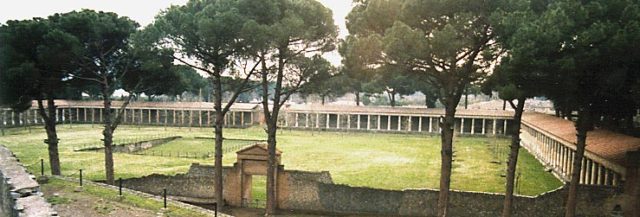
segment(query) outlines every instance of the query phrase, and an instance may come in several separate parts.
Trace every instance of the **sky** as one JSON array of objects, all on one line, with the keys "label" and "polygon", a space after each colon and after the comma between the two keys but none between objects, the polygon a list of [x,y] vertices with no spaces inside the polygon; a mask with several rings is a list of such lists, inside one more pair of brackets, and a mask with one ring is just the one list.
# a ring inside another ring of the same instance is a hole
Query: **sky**
[{"label": "sky", "polygon": [[[114,12],[122,16],[126,16],[136,21],[143,26],[150,24],[158,13],[171,5],[180,5],[185,4],[188,0],[0,0],[0,23],[5,23],[9,20],[17,20],[30,19],[34,17],[45,17],[57,13],[64,13],[74,10],[89,9]],[[339,28],[339,37],[343,38],[348,34],[345,25],[345,18],[352,7],[352,0],[317,0],[333,11],[334,19]],[[340,65],[340,56],[335,52],[324,55],[333,65]]]}]

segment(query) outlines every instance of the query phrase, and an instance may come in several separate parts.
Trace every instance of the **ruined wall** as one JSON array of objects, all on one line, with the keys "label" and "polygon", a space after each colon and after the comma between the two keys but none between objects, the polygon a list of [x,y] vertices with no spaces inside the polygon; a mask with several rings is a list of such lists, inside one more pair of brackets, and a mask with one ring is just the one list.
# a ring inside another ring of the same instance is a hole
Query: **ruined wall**
[{"label": "ruined wall", "polygon": [[159,145],[167,143],[176,139],[181,138],[180,136],[173,136],[175,137],[170,137],[158,139],[153,139],[153,140],[137,142],[129,144],[116,145],[112,148],[114,152],[119,152],[130,153],[145,150],[153,147]]},{"label": "ruined wall", "polygon": [[7,148],[0,146],[0,216],[9,216],[13,217],[22,216],[57,216],[57,214],[46,200],[42,196],[39,185]]},{"label": "ruined wall", "polygon": [[[184,174],[170,175],[153,174],[146,176],[137,178],[123,179],[123,187],[151,194],[160,195],[162,194],[163,189],[167,189],[167,195],[177,200],[196,203],[211,203],[215,202],[214,179],[214,171],[213,166],[200,165],[196,163],[191,166],[189,172]],[[223,167],[223,183],[235,183],[234,175],[236,170],[232,167]],[[225,186],[225,198],[229,199],[231,195],[227,195],[227,191],[235,191],[233,186]]]},{"label": "ruined wall", "polygon": [[[438,196],[438,191],[429,189],[393,190],[386,190],[361,187],[353,187],[345,185],[333,184],[331,182],[319,181],[314,177],[298,173],[288,173],[280,188],[279,195],[279,208],[284,209],[315,211],[335,213],[365,213],[381,215],[406,216],[435,216]],[[504,197],[502,194],[475,192],[451,191],[450,198],[449,216],[485,216],[489,217],[500,216]],[[616,205],[621,205],[622,195],[618,188],[598,186],[581,186],[579,190],[577,209],[579,216],[609,216]],[[566,190],[562,188],[533,197],[516,196],[514,200],[514,211],[513,216],[562,216],[564,212],[564,201],[566,197]]]},{"label": "ruined wall", "polygon": [[[156,139],[125,144],[113,144],[113,152],[130,153],[136,152],[144,150],[163,144],[167,143],[176,139],[181,138],[182,137],[178,136]],[[91,147],[89,148],[79,149],[76,151],[90,151],[103,150],[105,147]]]},{"label": "ruined wall", "polygon": [[[386,190],[363,187],[354,187],[333,183],[331,176],[328,172],[313,172],[280,170],[278,177],[278,209],[312,211],[331,213],[359,213],[394,216],[435,216],[438,196],[438,190],[429,189]],[[168,195],[180,200],[192,202],[211,203],[215,200],[213,187],[214,175],[214,166],[193,164],[187,174],[181,174],[173,176],[161,175],[153,175],[125,180],[125,187],[153,194],[160,194],[163,188],[168,188]],[[472,216],[487,217],[500,216],[504,196],[500,194],[476,192],[451,191],[450,198],[449,216]],[[622,205],[623,196],[619,188],[600,186],[580,186],[577,207],[578,215],[588,217],[609,216],[616,205]],[[534,197],[522,196],[516,196],[514,200],[514,216],[528,217],[533,216],[562,216],[567,191],[564,187]],[[224,191],[225,200],[233,206],[239,206],[241,186],[238,177],[238,170],[234,167],[224,167]]]}]

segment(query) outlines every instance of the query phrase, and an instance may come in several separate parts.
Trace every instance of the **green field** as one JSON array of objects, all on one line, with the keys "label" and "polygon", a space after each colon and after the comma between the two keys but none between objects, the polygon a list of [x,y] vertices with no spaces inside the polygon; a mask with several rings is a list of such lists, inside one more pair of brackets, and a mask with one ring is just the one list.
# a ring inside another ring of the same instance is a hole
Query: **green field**
[{"label": "green field", "polygon": [[[278,148],[283,152],[282,161],[286,169],[314,171],[329,171],[336,183],[387,189],[424,188],[437,188],[439,183],[440,159],[440,138],[435,136],[404,134],[318,132],[281,130],[278,134]],[[451,188],[459,190],[491,192],[503,192],[508,140],[503,138],[459,137],[455,139],[454,149],[455,153]],[[104,180],[104,158],[102,152],[75,152],[73,148],[87,144],[98,144],[101,137],[101,129],[97,126],[85,125],[59,126],[60,148],[63,174],[69,176],[78,176],[78,169],[83,169],[85,177],[95,180]],[[213,137],[212,128],[175,128],[120,126],[115,133],[116,140],[132,140],[160,135],[178,135],[185,138],[145,151],[181,151],[206,153],[213,151],[213,139],[195,139],[195,137]],[[186,172],[191,163],[212,164],[212,157],[196,159],[115,153],[116,177],[137,177],[154,173],[173,174]],[[44,130],[33,128],[30,133],[24,128],[8,129],[6,136],[0,136],[0,143],[9,147],[31,171],[37,174],[40,170],[39,163],[40,158],[47,159],[46,145],[42,142],[45,137]],[[559,187],[561,183],[552,174],[545,172],[543,166],[522,148],[519,158],[518,170],[520,183],[517,192],[526,195],[536,195]],[[264,130],[258,127],[246,129],[225,129],[225,138],[265,140]],[[232,165],[235,160],[235,155],[233,151],[226,153],[223,161],[225,165]],[[247,141],[225,140],[225,146],[232,146],[236,143]]]},{"label": "green field", "polygon": [[[214,157],[214,142],[213,138],[209,139],[201,138],[182,138],[142,151],[137,154],[157,156],[170,156],[174,157],[179,156],[190,158],[210,157]],[[227,153],[231,154],[236,151],[256,143],[259,140],[247,140],[225,139],[223,145],[223,153],[227,154]]]}]

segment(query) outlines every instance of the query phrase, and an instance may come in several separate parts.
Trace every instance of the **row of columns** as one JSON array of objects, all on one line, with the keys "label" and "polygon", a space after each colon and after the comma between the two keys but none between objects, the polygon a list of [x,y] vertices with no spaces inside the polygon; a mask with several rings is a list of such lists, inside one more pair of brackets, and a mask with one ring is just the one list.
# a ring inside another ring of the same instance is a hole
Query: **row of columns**
[{"label": "row of columns", "polygon": [[[127,124],[140,124],[165,125],[167,124],[185,126],[212,126],[215,121],[215,113],[210,110],[188,110],[182,109],[178,110],[172,109],[149,109],[129,108],[124,110],[122,119],[122,123]],[[55,118],[57,122],[64,123],[99,123],[103,122],[103,108],[58,108]],[[9,110],[0,110],[0,124],[4,127],[20,126],[43,123],[41,116],[37,113],[37,109],[30,109],[20,113]],[[229,111],[225,117],[224,124],[228,126],[248,126],[255,123],[254,112],[236,111]],[[119,109],[113,109],[115,116]],[[173,117],[169,117],[171,113]]]},{"label": "row of columns", "polygon": [[[535,155],[545,164],[552,168],[556,174],[566,181],[569,181],[574,168],[573,167],[573,160],[575,156],[575,150],[571,147],[567,146],[542,132],[536,130],[523,124],[522,126],[523,132],[526,136],[535,140],[523,143]],[[609,185],[614,186],[620,184],[621,174],[618,173],[585,155],[581,163],[580,180],[580,184],[591,185]]]},{"label": "row of columns", "polygon": [[[439,132],[439,117],[431,116],[416,116],[396,115],[374,114],[349,114],[327,113],[290,112],[285,114],[284,119],[284,127],[307,128],[317,128],[334,129],[396,131],[419,132],[428,132],[432,133]],[[462,134],[506,134],[508,127],[508,119],[486,118],[457,118],[459,121],[457,131]],[[471,123],[470,126],[465,126],[465,120]]]},{"label": "row of columns", "polygon": [[33,109],[29,109],[21,113],[18,113],[11,110],[0,110],[0,125],[5,126],[25,126],[30,125],[41,124],[44,122],[40,115],[39,115],[37,110]]}]

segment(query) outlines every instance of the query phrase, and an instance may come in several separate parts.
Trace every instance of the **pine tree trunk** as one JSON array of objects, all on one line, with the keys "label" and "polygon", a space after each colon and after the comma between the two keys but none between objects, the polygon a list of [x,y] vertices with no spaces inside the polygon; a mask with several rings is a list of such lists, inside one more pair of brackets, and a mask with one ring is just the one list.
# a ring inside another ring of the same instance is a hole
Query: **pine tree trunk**
[{"label": "pine tree trunk", "polygon": [[108,86],[104,85],[107,87],[103,87],[103,95],[104,117],[103,143],[104,147],[105,159],[105,166],[106,180],[107,184],[114,185],[114,165],[112,148],[113,136],[112,122],[111,101],[108,91]]},{"label": "pine tree trunk", "polygon": [[274,214],[277,206],[276,188],[277,182],[276,177],[276,173],[277,163],[275,154],[276,144],[277,127],[276,125],[277,117],[272,117],[272,120],[268,120],[267,123],[268,124],[267,128],[268,140],[267,138],[268,146],[268,152],[269,156],[268,158],[267,181],[267,196],[266,213],[268,217]]},{"label": "pine tree trunk", "polygon": [[464,108],[467,109],[468,107],[468,87],[466,87],[465,90],[465,99]]},{"label": "pine tree trunk", "polygon": [[389,93],[390,103],[391,107],[395,107],[396,106],[395,93],[391,92],[393,93]]},{"label": "pine tree trunk", "polygon": [[581,163],[584,156],[585,147],[586,147],[587,132],[592,129],[593,125],[591,121],[591,115],[589,110],[585,109],[578,112],[578,119],[576,122],[577,139],[575,155],[573,161],[573,167],[571,175],[571,179],[569,189],[568,196],[565,209],[565,217],[571,217],[575,216],[576,210],[577,197],[580,174],[582,164]]},{"label": "pine tree trunk", "polygon": [[430,97],[426,95],[425,96],[425,106],[428,108],[435,108],[436,106],[436,100],[433,100],[435,99]]},{"label": "pine tree trunk", "polygon": [[224,140],[223,135],[223,128],[225,116],[225,112],[222,108],[222,101],[223,95],[222,88],[222,84],[220,76],[220,72],[218,72],[217,75],[212,75],[211,79],[213,91],[213,95],[215,115],[216,118],[215,121],[214,131],[215,135],[214,168],[215,177],[214,184],[216,200],[217,201],[216,206],[217,210],[222,210],[224,204],[222,164],[223,154],[223,144]]},{"label": "pine tree trunk", "polygon": [[321,105],[325,105],[325,98],[326,98],[323,94],[321,97]]},{"label": "pine tree trunk", "polygon": [[215,176],[214,184],[216,200],[217,204],[216,205],[217,210],[222,210],[223,206],[224,206],[223,187],[222,161],[223,155],[222,150],[223,152],[223,125],[224,115],[220,112],[216,111],[215,130],[215,158],[214,162]]},{"label": "pine tree trunk", "polygon": [[506,179],[506,184],[505,199],[503,205],[502,217],[508,217],[512,214],[514,187],[515,174],[517,165],[518,157],[520,146],[520,130],[523,111],[526,98],[522,97],[518,99],[518,102],[514,109],[515,109],[514,118],[513,117],[514,123],[513,131],[511,132],[512,136],[507,172]]},{"label": "pine tree trunk", "polygon": [[59,158],[58,145],[59,141],[58,140],[55,120],[56,114],[56,110],[53,96],[50,92],[47,96],[47,109],[46,113],[41,99],[38,100],[38,110],[42,118],[45,122],[45,128],[47,136],[46,142],[48,146],[48,150],[49,160],[52,175],[61,175],[60,162]]},{"label": "pine tree trunk", "polygon": [[448,209],[449,193],[451,178],[452,162],[453,144],[454,124],[457,102],[449,97],[445,106],[445,114],[443,122],[440,123],[442,131],[441,132],[441,171],[438,204],[437,203],[438,211],[437,217],[443,217],[447,216]]},{"label": "pine tree trunk", "polygon": [[360,106],[360,92],[355,92],[356,98],[356,106]]}]

